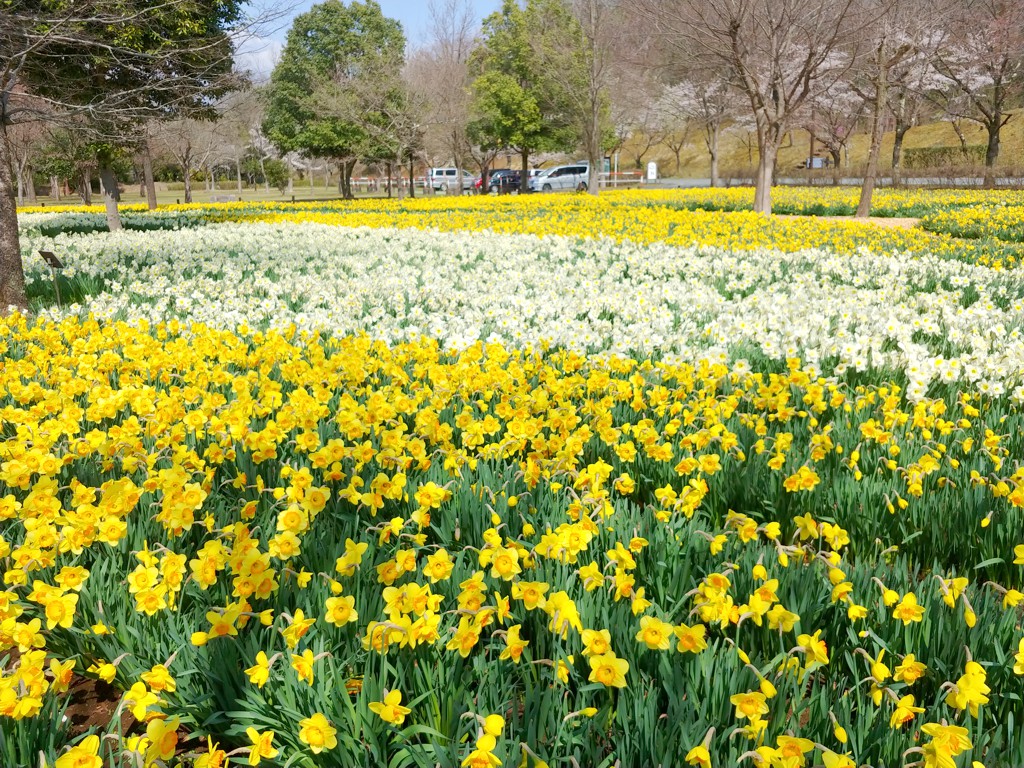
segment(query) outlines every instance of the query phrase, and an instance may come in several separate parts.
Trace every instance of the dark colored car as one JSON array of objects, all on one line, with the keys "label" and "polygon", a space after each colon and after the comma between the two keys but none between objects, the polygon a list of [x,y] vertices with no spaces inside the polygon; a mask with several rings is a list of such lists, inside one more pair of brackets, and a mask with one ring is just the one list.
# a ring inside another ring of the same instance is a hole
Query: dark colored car
[{"label": "dark colored car", "polygon": [[520,171],[511,169],[499,169],[492,172],[488,181],[488,191],[492,193],[509,193],[520,190],[520,182],[521,176]]}]

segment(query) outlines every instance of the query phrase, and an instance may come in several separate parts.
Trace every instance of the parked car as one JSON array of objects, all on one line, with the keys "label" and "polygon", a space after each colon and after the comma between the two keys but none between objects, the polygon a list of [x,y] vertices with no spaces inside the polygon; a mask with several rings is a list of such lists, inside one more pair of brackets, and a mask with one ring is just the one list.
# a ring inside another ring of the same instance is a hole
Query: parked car
[{"label": "parked car", "polygon": [[[428,183],[435,192],[447,192],[458,185],[458,169],[451,167],[446,168],[431,168],[428,172]],[[473,189],[475,179],[468,171],[462,170],[462,190],[469,191]]]},{"label": "parked car", "polygon": [[521,185],[521,172],[513,169],[498,169],[491,173],[488,183],[488,191],[491,193],[508,193],[519,190]]},{"label": "parked car", "polygon": [[572,190],[583,191],[587,190],[588,166],[585,162],[559,166],[546,170],[529,181],[529,187],[531,191],[543,191]]}]

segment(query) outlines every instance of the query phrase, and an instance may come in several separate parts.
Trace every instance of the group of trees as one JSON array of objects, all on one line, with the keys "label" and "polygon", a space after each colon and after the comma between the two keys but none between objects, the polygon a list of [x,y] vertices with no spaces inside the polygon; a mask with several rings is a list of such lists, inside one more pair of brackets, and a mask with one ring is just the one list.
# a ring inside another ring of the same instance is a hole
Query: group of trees
[{"label": "group of trees", "polygon": [[36,0],[1,0],[0,5],[0,219],[0,308],[26,305],[15,201],[16,168],[23,186],[31,176],[25,124],[46,124],[53,140],[65,149],[64,160],[100,177],[111,229],[121,226],[117,212],[119,189],[115,167],[120,152],[140,141],[146,121],[213,117],[217,99],[240,85],[233,71],[232,33],[241,21],[241,0],[165,0],[159,4],[138,0]]},{"label": "group of trees", "polygon": [[535,153],[572,151],[582,144],[596,175],[603,153],[608,111],[607,82],[611,64],[606,18],[618,4],[605,0],[506,0],[500,10],[479,23],[466,0],[435,0],[430,5],[431,29],[427,43],[407,53],[407,42],[400,25],[384,16],[377,2],[327,0],[296,18],[279,61],[266,87],[266,134],[281,151],[325,158],[339,167],[342,195],[352,194],[348,181],[357,162],[387,165],[388,171],[423,158],[463,168],[475,161],[485,171],[499,151],[516,152],[525,170]]},{"label": "group of trees", "polygon": [[240,191],[244,180],[285,187],[296,174],[312,179],[314,171],[337,179],[341,195],[352,196],[352,176],[359,163],[392,173],[420,164],[478,168],[485,175],[500,154],[519,157],[520,167],[561,154],[584,154],[590,164],[589,192],[596,194],[604,156],[622,149],[638,167],[655,144],[670,148],[678,168],[684,147],[704,145],[713,186],[718,184],[723,135],[742,136],[755,172],[755,209],[768,214],[779,152],[802,127],[839,168],[855,132],[870,136],[859,214],[868,214],[886,129],[894,133],[892,177],[900,173],[906,132],[927,118],[950,122],[966,157],[971,152],[964,126],[972,122],[984,128],[985,183],[993,186],[1002,132],[1024,94],[1024,3],[1014,0],[507,0],[481,23],[468,0],[430,0],[430,25],[424,40],[411,47],[399,22],[386,17],[375,0],[326,0],[296,18],[268,82],[249,85],[232,64],[241,21],[241,0],[75,0],[0,0],[0,188],[0,306],[24,303],[14,199],[31,200],[40,177],[57,193],[68,184],[87,199],[98,179],[112,228],[117,227],[118,178],[139,177],[152,196],[154,172],[182,179],[188,201],[194,179],[232,174]]},{"label": "group of trees", "polygon": [[[1011,116],[1010,107],[1020,107],[1024,81],[1024,5],[1017,0],[718,0],[712,4],[693,0],[632,0],[631,4],[652,29],[653,50],[680,79],[667,85],[666,98],[684,107],[691,120],[711,137],[726,123],[741,126],[752,119],[758,147],[756,211],[770,212],[770,188],[778,151],[794,128],[805,128],[826,149],[837,169],[855,131],[869,135],[869,146],[858,215],[867,215],[879,165],[884,129],[888,124],[896,135],[891,158],[894,177],[900,170],[903,140],[908,130],[926,117],[950,121],[960,137],[966,159],[967,147],[960,123],[973,120],[987,132],[984,182],[993,187],[1001,131]],[[708,103],[700,97],[709,90],[721,98]]]},{"label": "group of trees", "polygon": [[756,147],[756,211],[769,212],[779,153],[797,129],[805,129],[839,169],[855,132],[870,136],[860,211],[866,215],[880,165],[883,133],[893,130],[892,175],[899,175],[905,133],[924,118],[949,120],[969,155],[963,124],[972,121],[986,130],[985,183],[993,186],[1002,130],[1024,93],[1024,4],[1016,0],[637,0],[507,0],[480,25],[468,0],[431,0],[431,26],[425,42],[408,52],[400,28],[383,17],[376,3],[329,0],[298,18],[268,88],[267,132],[280,150],[324,157],[349,171],[360,160],[400,165],[417,156],[427,163],[487,169],[499,153],[516,154],[525,170],[533,157],[580,152],[591,162],[590,192],[598,193],[597,176],[606,153],[626,147],[638,168],[653,145],[667,146],[679,161],[683,148],[700,141],[707,150],[712,183],[717,185],[723,132],[744,133],[752,162]]}]

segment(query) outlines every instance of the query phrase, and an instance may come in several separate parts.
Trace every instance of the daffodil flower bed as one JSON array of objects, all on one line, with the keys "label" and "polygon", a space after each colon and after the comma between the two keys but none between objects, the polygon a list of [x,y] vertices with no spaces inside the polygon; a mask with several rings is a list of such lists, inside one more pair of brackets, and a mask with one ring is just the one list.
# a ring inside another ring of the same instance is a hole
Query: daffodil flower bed
[{"label": "daffodil flower bed", "polygon": [[[1024,764],[1024,567],[1020,312],[1024,291],[1015,273],[922,254],[637,245],[624,236],[593,239],[348,228],[281,220],[164,231],[46,236],[28,219],[25,249],[56,244],[73,272],[105,287],[80,306],[0,319],[0,765],[101,766],[634,766],[1016,766]],[[134,726],[78,736],[62,720],[68,689],[80,675],[113,683]]]},{"label": "daffodil flower bed", "polygon": [[[811,213],[850,214],[856,207],[856,193],[848,189],[779,188],[775,196],[777,212],[795,214],[797,218],[768,218],[750,213],[754,193],[749,188],[606,192],[597,198],[586,195],[537,195],[497,198],[485,196],[433,197],[400,200],[366,199],[352,201],[291,203],[245,202],[167,206],[152,214],[132,205],[124,208],[125,227],[144,230],[184,228],[211,221],[312,222],[351,227],[387,227],[609,238],[641,244],[662,243],[685,246],[697,244],[734,250],[769,249],[790,252],[818,246],[843,255],[866,249],[879,253],[930,254],[1003,269],[1018,266],[1024,254],[1020,239],[1001,237],[1002,230],[994,221],[991,230],[980,216],[977,231],[968,232],[943,227],[931,218],[958,214],[964,209],[1024,204],[1024,194],[1016,192],[880,190],[876,195],[875,216],[925,216],[925,228],[891,229],[862,222],[815,219]],[[104,231],[106,221],[98,207],[23,208],[22,224],[41,228],[47,233]]]},{"label": "daffodil flower bed", "polygon": [[[388,342],[430,337],[455,350],[484,339],[516,346],[544,344],[589,353],[654,354],[680,360],[724,360],[751,355],[779,359],[798,356],[828,374],[882,369],[908,383],[910,396],[920,398],[933,386],[963,382],[992,396],[1008,392],[1023,401],[1024,341],[1021,328],[1024,305],[1024,275],[928,256],[859,254],[839,255],[821,249],[784,253],[765,249],[731,252],[716,248],[682,248],[602,240],[330,227],[322,224],[225,224],[181,231],[25,237],[27,251],[50,247],[66,258],[68,276],[105,286],[102,292],[65,311],[105,318],[157,321],[172,317],[224,328],[297,328],[345,335],[367,331]],[[45,290],[51,278],[41,260],[34,260],[31,283]]]},{"label": "daffodil flower bed", "polygon": [[1017,243],[1024,243],[1024,201],[1014,204],[1002,201],[964,207],[941,209],[929,213],[922,221],[922,227],[932,232],[972,239],[993,238],[1003,241]]}]

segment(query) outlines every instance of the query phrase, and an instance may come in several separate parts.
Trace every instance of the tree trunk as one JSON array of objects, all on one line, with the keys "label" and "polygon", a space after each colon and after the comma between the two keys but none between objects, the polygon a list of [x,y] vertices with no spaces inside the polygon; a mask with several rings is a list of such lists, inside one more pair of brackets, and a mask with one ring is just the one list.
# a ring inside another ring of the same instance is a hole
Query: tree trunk
[{"label": "tree trunk", "polygon": [[27,164],[26,181],[26,197],[29,205],[35,205],[37,202],[37,198],[34,180],[34,172],[31,164]]},{"label": "tree trunk", "polygon": [[410,182],[409,193],[410,199],[415,199],[414,159],[410,155],[409,168],[409,178]]},{"label": "tree trunk", "polygon": [[144,141],[142,147],[142,160],[145,190],[147,202],[147,206],[149,210],[154,210],[158,207],[153,170],[152,159],[148,143],[148,141]]},{"label": "tree trunk", "polygon": [[340,164],[340,174],[339,185],[342,192],[342,196],[346,199],[354,199],[351,182],[351,176],[356,163],[356,159],[347,159]]},{"label": "tree trunk", "polygon": [[875,86],[875,101],[873,109],[872,125],[867,166],[865,172],[859,201],[855,217],[862,218],[869,217],[878,168],[879,158],[883,135],[883,119],[887,104],[887,70],[881,49],[878,54],[878,68]]},{"label": "tree trunk", "polygon": [[50,180],[50,186],[51,196],[57,201],[61,201],[61,180],[54,176]]},{"label": "tree trunk", "polygon": [[966,161],[969,157],[967,139],[962,129],[959,118],[955,118],[949,122],[957,136],[960,146],[962,154]]},{"label": "tree trunk", "polygon": [[86,165],[82,170],[81,174],[82,176],[80,195],[85,205],[91,205],[92,203],[91,169]]},{"label": "tree trunk", "polygon": [[529,150],[521,150],[521,168],[520,191],[522,193],[526,193],[530,190],[528,186],[529,180]]},{"label": "tree trunk", "polygon": [[6,314],[10,306],[25,311],[28,306],[25,291],[25,282],[20,247],[17,213],[7,138],[0,122],[0,315]]},{"label": "tree trunk", "polygon": [[103,186],[103,193],[108,229],[112,232],[122,229],[122,224],[118,208],[119,196],[119,188],[115,172],[112,166],[112,159],[108,151],[100,151],[97,155],[99,175]]},{"label": "tree trunk", "polygon": [[770,215],[772,210],[771,189],[774,178],[774,167],[779,145],[775,142],[767,139],[759,143],[759,159],[756,174],[754,212]]},{"label": "tree trunk", "polygon": [[[589,64],[587,115],[588,126],[585,132],[587,142],[588,168],[587,193],[597,197],[600,190],[600,174],[603,164],[601,120],[602,93],[601,62],[602,58],[598,43],[599,28],[598,7],[595,0],[588,2],[589,22],[586,26],[585,34]],[[677,172],[678,170],[678,152],[677,155]]]},{"label": "tree trunk", "polygon": [[[591,72],[591,94],[588,105],[588,127],[586,133],[586,149],[588,161],[587,193],[598,197],[600,189],[600,174],[603,161],[601,150],[600,107],[600,93],[597,89],[597,83],[593,80],[596,76]],[[591,52],[591,59],[595,61],[596,53]]]},{"label": "tree trunk", "polygon": [[266,175],[265,166],[265,159],[261,154],[259,158],[259,163],[262,177],[264,181],[265,191],[269,193],[269,182]]},{"label": "tree trunk", "polygon": [[720,126],[716,124],[709,133],[709,139],[708,146],[710,158],[710,184],[712,188],[718,187],[720,183],[719,176],[719,142]]},{"label": "tree trunk", "polygon": [[481,183],[480,194],[489,194],[490,166],[490,162],[485,162],[481,169],[481,177],[482,181]]},{"label": "tree trunk", "polygon": [[191,175],[189,167],[185,164],[182,165],[184,184],[184,198],[185,204],[192,204],[192,194]]},{"label": "tree trunk", "polygon": [[842,149],[838,147],[833,149],[828,149],[833,162],[832,181],[832,186],[839,186],[840,180],[840,171],[842,163]]},{"label": "tree trunk", "polygon": [[22,166],[16,164],[15,169],[15,181],[17,205],[24,205],[24,185],[23,170]]},{"label": "tree trunk", "polygon": [[236,166],[236,187],[240,200],[243,191],[243,187],[241,167],[241,159],[237,154],[235,158]]},{"label": "tree trunk", "polygon": [[892,152],[892,182],[894,187],[899,186],[900,184],[899,174],[901,166],[902,154],[902,149],[905,135],[909,130],[910,126],[899,121],[895,127],[893,151]]},{"label": "tree trunk", "polygon": [[984,189],[995,189],[995,164],[998,158],[1000,149],[1000,133],[1002,125],[1002,114],[997,111],[992,120],[987,121],[986,127],[988,134],[988,140],[986,150],[984,180]]},{"label": "tree trunk", "polygon": [[387,198],[391,200],[392,194],[392,165],[389,161],[386,165],[387,179],[386,184]]}]

